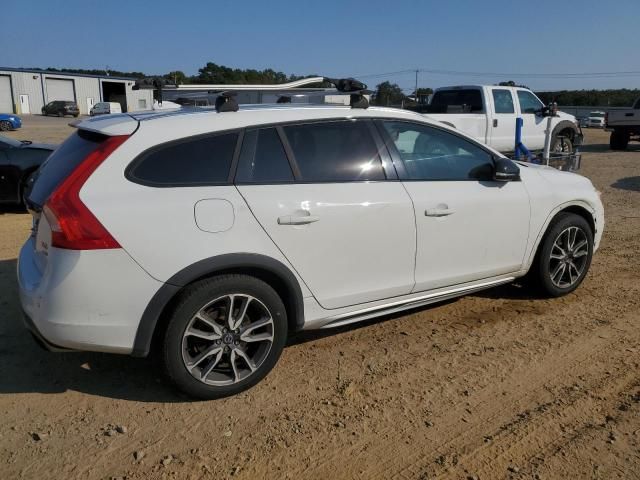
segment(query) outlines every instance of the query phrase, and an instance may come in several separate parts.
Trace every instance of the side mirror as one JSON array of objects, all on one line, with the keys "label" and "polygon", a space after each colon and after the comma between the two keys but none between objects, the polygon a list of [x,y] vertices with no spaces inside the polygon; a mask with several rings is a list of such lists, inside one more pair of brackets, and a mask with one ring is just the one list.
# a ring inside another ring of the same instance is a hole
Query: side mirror
[{"label": "side mirror", "polygon": [[495,161],[495,168],[493,177],[495,181],[520,181],[520,170],[518,166],[514,162],[509,159],[505,158],[497,158]]}]

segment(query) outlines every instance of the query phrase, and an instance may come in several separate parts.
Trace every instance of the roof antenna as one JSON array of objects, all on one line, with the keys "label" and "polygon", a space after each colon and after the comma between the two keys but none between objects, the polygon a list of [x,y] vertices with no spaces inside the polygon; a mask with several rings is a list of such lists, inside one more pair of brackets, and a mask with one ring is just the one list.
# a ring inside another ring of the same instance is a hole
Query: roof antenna
[{"label": "roof antenna", "polygon": [[235,112],[239,110],[239,106],[236,100],[237,92],[233,91],[226,91],[221,93],[220,93],[216,99],[215,104],[216,111],[219,113],[224,112]]}]

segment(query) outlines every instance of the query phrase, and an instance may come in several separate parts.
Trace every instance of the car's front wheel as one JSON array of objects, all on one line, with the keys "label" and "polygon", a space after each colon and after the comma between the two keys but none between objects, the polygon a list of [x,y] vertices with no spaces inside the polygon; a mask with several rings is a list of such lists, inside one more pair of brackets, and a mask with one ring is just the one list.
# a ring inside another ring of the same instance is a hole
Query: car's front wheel
[{"label": "car's front wheel", "polygon": [[12,129],[12,124],[7,120],[3,120],[5,121],[0,121],[0,131],[8,131]]},{"label": "car's front wheel", "polygon": [[543,239],[530,272],[532,278],[546,295],[553,297],[557,297],[565,295],[573,291],[581,284],[589,269],[593,252],[593,233],[590,225],[584,218],[574,213],[564,212],[556,216]]},{"label": "car's front wheel", "polygon": [[263,379],[275,365],[286,343],[287,331],[287,316],[283,302],[274,289],[264,282],[251,276],[232,274],[205,279],[187,287],[171,312],[164,335],[162,359],[167,376],[179,389],[191,396],[203,399],[213,399],[234,395],[251,387]]}]

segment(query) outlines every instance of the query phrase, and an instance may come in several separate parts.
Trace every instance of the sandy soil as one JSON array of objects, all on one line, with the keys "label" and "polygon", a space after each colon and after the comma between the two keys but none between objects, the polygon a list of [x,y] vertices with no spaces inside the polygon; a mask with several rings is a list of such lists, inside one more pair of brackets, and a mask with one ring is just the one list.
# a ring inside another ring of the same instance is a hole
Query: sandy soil
[{"label": "sandy soil", "polygon": [[[628,152],[609,152],[607,133],[588,129],[582,172],[602,191],[608,217],[604,239],[584,285],[570,296],[555,300],[534,299],[517,287],[503,287],[437,306],[336,331],[294,336],[274,371],[257,387],[233,398],[210,402],[191,402],[164,385],[152,360],[86,353],[52,354],[40,350],[22,327],[14,275],[18,249],[29,231],[29,217],[14,210],[0,215],[0,478],[232,478],[486,479],[509,478],[640,479],[640,146],[633,143]],[[43,141],[59,140],[69,133],[68,119],[32,117],[14,137]]]}]

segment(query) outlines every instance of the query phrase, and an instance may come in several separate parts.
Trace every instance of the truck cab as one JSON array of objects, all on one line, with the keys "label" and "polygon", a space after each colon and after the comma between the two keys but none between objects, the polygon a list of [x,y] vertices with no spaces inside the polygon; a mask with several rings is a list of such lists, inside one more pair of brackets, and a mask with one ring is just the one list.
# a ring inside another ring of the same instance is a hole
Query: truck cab
[{"label": "truck cab", "polygon": [[[528,89],[520,87],[471,85],[438,88],[434,93],[427,109],[427,116],[459,129],[480,141],[502,152],[513,152],[515,148],[515,134],[516,118],[523,118],[522,141],[529,150],[536,151],[544,148],[547,119],[543,114],[545,105],[535,94]],[[581,138],[580,129],[574,116],[559,111],[557,116],[552,119],[553,136],[552,141],[552,151],[570,153]]]}]

